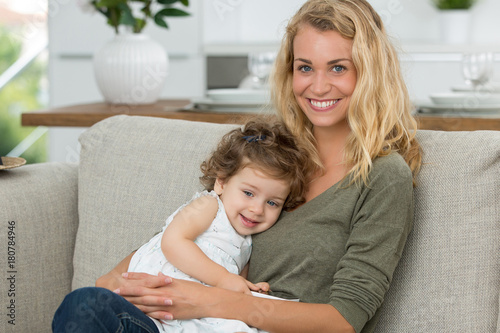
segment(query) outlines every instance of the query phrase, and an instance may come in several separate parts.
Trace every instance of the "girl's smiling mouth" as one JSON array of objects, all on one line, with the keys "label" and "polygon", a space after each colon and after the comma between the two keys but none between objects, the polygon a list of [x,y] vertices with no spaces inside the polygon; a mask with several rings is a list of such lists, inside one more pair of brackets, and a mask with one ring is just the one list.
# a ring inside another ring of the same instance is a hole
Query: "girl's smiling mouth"
[{"label": "girl's smiling mouth", "polygon": [[247,218],[241,214],[240,213],[240,218],[242,222],[243,225],[249,228],[255,227],[259,223]]}]

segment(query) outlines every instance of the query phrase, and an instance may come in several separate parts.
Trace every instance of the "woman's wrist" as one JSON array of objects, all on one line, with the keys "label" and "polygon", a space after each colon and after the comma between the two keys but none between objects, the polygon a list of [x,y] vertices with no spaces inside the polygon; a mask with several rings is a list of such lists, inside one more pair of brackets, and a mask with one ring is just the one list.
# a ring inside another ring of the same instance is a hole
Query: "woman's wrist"
[{"label": "woman's wrist", "polygon": [[118,278],[122,276],[112,271],[98,278],[95,283],[95,286],[98,287],[104,288],[112,291],[119,287],[119,282]]}]

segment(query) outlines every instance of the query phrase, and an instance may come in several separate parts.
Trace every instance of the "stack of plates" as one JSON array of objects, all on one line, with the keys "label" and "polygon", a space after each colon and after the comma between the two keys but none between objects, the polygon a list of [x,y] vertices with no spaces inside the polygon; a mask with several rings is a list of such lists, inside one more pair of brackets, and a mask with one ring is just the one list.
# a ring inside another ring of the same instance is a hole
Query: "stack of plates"
[{"label": "stack of plates", "polygon": [[[478,90],[482,92],[495,93],[500,93],[500,82],[490,82],[478,88]],[[472,86],[470,85],[466,85],[462,86],[457,86],[450,88],[455,92],[473,92],[474,90]]]},{"label": "stack of plates", "polygon": [[465,88],[460,91],[457,90],[452,92],[431,94],[430,96],[431,103],[418,103],[419,109],[427,111],[468,112],[495,112],[500,111],[500,93],[488,91],[480,91],[465,90]]},{"label": "stack of plates", "polygon": [[203,99],[196,99],[192,101],[195,108],[205,110],[228,112],[258,112],[265,106],[269,104],[269,91],[265,90],[239,89],[215,89],[207,91],[207,97]]}]

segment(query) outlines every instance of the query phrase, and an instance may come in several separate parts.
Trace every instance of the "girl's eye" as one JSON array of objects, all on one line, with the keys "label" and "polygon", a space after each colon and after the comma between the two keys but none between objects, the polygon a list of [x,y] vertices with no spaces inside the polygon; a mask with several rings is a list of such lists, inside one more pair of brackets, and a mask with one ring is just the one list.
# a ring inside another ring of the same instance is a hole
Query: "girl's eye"
[{"label": "girl's eye", "polygon": [[305,65],[302,65],[298,67],[298,70],[302,72],[308,72],[312,70],[313,69],[309,66]]},{"label": "girl's eye", "polygon": [[244,194],[249,197],[253,197],[253,193],[249,191],[243,191]]},{"label": "girl's eye", "polygon": [[267,202],[270,206],[274,207],[278,207],[280,205],[274,201],[269,201]]}]

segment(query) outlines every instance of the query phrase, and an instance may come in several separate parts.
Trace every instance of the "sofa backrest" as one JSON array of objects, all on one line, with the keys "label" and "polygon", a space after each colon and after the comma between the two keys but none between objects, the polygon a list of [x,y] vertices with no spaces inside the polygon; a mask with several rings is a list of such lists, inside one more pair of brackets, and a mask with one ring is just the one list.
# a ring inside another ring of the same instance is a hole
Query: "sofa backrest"
[{"label": "sofa backrest", "polygon": [[123,258],[138,248],[162,228],[167,217],[202,188],[198,179],[201,174],[199,166],[222,136],[235,126],[162,119],[149,117],[114,116],[98,123],[82,134],[79,139],[81,146],[79,172],[79,227],[75,246],[73,288],[94,285],[96,278],[108,272]]},{"label": "sofa backrest", "polygon": [[403,257],[394,275],[394,279],[385,301],[377,332],[500,332],[499,312],[500,260],[500,132],[485,131],[461,132],[419,131],[417,138],[422,146],[424,154],[423,164],[415,191],[415,211],[414,228],[409,237]]},{"label": "sofa backrest", "polygon": [[[418,136],[424,151],[424,164],[418,179],[419,184],[415,191],[415,224],[386,300],[377,332],[496,332],[499,311],[500,259],[500,210],[500,132],[449,132],[419,131]],[[96,278],[109,271],[123,258],[146,241],[163,226],[166,217],[201,188],[199,165],[215,146],[221,136],[235,126],[143,117],[115,116],[97,124],[80,136],[81,150],[79,173],[79,228],[75,247],[73,288],[94,285]]]}]

